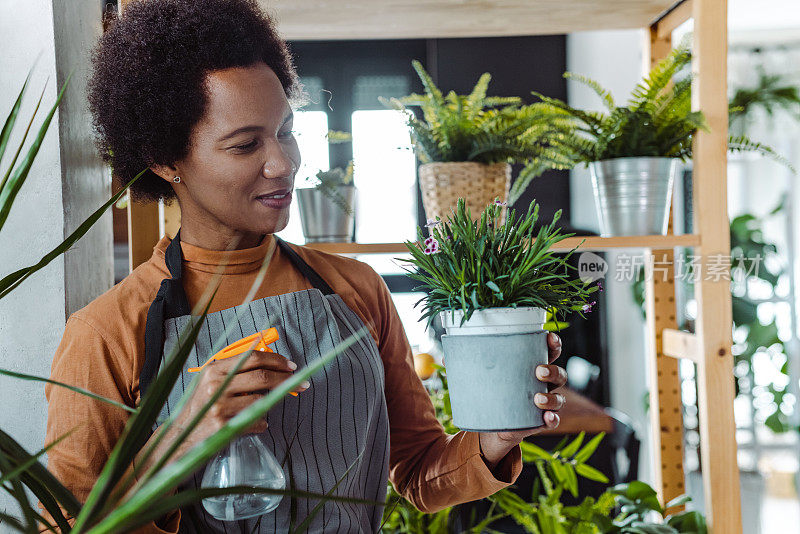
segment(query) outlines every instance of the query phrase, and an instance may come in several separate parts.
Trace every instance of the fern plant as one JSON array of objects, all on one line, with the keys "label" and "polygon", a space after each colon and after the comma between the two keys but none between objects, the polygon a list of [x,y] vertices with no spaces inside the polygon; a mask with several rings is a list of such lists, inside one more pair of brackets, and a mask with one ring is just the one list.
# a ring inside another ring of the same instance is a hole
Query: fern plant
[{"label": "fern plant", "polygon": [[800,88],[793,85],[782,75],[767,74],[763,66],[759,66],[759,83],[754,87],[740,87],[736,89],[729,103],[729,118],[732,125],[736,125],[744,121],[747,116],[756,108],[761,108],[770,118],[776,109],[783,109],[800,120]]},{"label": "fern plant", "polygon": [[[618,106],[610,92],[594,80],[583,75],[567,72],[563,77],[580,82],[592,89],[604,104],[606,111],[590,111],[574,108],[561,100],[533,92],[541,101],[541,105],[549,111],[549,119],[555,126],[548,131],[547,145],[563,159],[571,161],[573,165],[623,157],[671,157],[685,161],[691,158],[693,137],[698,130],[710,130],[702,111],[692,111],[691,100],[692,76],[676,77],[691,63],[691,51],[685,43],[671,51],[669,55],[658,63],[634,89],[626,105]],[[745,136],[731,136],[727,147],[732,151],[754,151],[771,157],[792,168],[789,163],[768,146],[752,141]],[[516,200],[537,174],[529,174],[521,177],[510,191],[510,202]]]},{"label": "fern plant", "polygon": [[[553,117],[548,108],[539,104],[525,106],[519,97],[486,96],[491,77],[489,73],[482,74],[469,95],[458,95],[453,90],[445,95],[436,85],[419,61],[414,60],[412,64],[424,86],[425,94],[412,94],[402,98],[380,99],[385,106],[401,111],[406,114],[415,152],[422,163],[438,162],[517,163],[526,165],[519,176],[537,175],[547,168],[567,168],[570,162],[560,151],[555,150],[546,143],[549,134],[566,125],[566,118]],[[421,108],[422,116],[421,120],[410,110],[411,106]]]}]

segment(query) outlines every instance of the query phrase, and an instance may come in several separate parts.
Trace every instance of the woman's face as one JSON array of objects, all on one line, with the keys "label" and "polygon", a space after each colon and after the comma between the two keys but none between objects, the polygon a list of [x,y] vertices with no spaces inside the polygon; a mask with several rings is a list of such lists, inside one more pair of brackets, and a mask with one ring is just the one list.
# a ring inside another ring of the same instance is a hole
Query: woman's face
[{"label": "woman's face", "polygon": [[[234,238],[241,238],[236,248],[246,248],[258,245],[261,235],[280,231],[287,226],[295,173],[300,164],[300,154],[292,130],[292,111],[281,83],[275,74],[265,63],[260,62],[248,67],[240,67],[210,72],[206,78],[207,106],[205,114],[192,131],[188,155],[172,168],[162,167],[155,171],[169,181],[176,192],[181,210],[181,238],[188,243],[219,250],[226,249]],[[172,183],[172,177],[181,176],[181,183]]]}]

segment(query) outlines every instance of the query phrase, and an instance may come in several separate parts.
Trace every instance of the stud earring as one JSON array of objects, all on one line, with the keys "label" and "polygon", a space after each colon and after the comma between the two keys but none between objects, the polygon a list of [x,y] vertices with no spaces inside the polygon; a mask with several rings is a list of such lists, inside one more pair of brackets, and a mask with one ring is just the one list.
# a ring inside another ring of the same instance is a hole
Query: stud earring
[{"label": "stud earring", "polygon": [[173,182],[176,183],[180,183],[181,179],[179,176],[175,176],[173,179]]}]

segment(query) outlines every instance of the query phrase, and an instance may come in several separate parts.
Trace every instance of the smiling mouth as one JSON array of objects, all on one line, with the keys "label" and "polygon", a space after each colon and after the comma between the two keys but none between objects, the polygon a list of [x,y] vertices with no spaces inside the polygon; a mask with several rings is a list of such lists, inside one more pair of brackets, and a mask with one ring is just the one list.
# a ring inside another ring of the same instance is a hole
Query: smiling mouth
[{"label": "smiling mouth", "polygon": [[256,197],[256,200],[267,208],[276,209],[283,209],[288,208],[292,201],[292,190],[290,189],[286,191],[267,194]]},{"label": "smiling mouth", "polygon": [[258,197],[255,198],[259,199],[281,199],[286,198],[289,194],[290,196],[291,191],[287,191],[282,193],[277,193],[266,195],[262,195]]}]

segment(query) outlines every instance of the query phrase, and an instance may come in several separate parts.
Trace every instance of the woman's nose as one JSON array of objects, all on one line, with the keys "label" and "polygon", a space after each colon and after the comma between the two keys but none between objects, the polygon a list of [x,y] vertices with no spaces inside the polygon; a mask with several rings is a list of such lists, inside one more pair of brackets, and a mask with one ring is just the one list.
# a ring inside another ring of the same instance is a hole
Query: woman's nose
[{"label": "woman's nose", "polygon": [[267,152],[267,157],[262,170],[263,175],[267,178],[283,178],[293,176],[297,169],[297,163],[293,161],[280,145],[280,143],[273,143],[271,148]]}]

